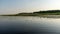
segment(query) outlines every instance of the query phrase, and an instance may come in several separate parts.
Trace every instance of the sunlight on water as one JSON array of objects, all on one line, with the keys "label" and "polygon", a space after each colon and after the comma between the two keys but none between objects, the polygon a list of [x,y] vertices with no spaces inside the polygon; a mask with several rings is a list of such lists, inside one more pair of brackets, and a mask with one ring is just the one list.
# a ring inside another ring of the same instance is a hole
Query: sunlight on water
[{"label": "sunlight on water", "polygon": [[42,33],[40,32],[45,33],[60,33],[60,18],[45,18],[39,17],[27,16],[0,16],[0,33],[9,33],[7,32],[11,33],[15,33],[13,32],[18,33],[26,33],[24,32],[29,33],[33,33],[31,32],[38,33]]}]

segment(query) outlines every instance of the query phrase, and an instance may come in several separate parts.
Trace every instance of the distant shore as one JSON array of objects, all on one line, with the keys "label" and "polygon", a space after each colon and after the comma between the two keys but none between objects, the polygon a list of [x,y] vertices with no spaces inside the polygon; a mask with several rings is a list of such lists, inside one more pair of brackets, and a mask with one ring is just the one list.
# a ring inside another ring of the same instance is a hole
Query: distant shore
[{"label": "distant shore", "polygon": [[46,17],[60,17],[60,10],[48,10],[46,11],[41,11],[30,13],[21,13],[8,15],[0,15],[3,16],[35,16]]}]

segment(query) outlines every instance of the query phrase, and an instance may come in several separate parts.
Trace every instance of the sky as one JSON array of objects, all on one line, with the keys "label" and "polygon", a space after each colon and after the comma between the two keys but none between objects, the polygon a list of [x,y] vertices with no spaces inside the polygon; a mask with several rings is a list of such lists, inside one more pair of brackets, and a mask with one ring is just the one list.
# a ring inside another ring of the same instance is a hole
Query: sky
[{"label": "sky", "polygon": [[24,12],[31,12],[43,10],[60,10],[60,0],[0,0],[0,14],[12,14]]}]

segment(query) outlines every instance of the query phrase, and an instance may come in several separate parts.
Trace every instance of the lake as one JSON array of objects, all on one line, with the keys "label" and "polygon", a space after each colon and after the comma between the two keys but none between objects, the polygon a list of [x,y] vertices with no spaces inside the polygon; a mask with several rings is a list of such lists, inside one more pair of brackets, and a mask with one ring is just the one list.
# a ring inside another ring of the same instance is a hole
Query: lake
[{"label": "lake", "polygon": [[60,34],[60,18],[46,18],[34,16],[0,16],[0,33],[5,34],[19,34],[17,33],[22,34]]}]

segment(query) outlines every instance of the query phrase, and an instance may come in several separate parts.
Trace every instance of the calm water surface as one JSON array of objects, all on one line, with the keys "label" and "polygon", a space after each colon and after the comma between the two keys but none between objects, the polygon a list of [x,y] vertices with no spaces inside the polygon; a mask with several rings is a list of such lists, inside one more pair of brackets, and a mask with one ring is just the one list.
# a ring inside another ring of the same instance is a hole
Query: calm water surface
[{"label": "calm water surface", "polygon": [[14,34],[12,33],[16,34],[20,33],[21,34],[60,34],[60,18],[45,18],[39,17],[27,16],[0,16],[0,33],[7,34],[5,33],[9,33]]}]

